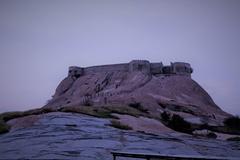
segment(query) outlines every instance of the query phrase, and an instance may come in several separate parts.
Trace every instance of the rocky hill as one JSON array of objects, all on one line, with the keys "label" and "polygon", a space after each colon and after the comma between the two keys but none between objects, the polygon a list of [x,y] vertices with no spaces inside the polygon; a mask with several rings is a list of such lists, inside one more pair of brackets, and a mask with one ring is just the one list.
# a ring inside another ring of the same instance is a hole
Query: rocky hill
[{"label": "rocky hill", "polygon": [[165,66],[161,63],[151,63],[145,60],[134,60],[129,63],[88,67],[85,68],[73,66],[69,68],[68,76],[59,84],[53,97],[44,108],[52,108],[59,109],[74,106],[90,106],[123,105],[139,107],[143,110],[147,111],[149,115],[158,116],[165,111],[171,115],[176,114],[181,115],[186,120],[192,123],[202,124],[207,123],[213,125],[220,125],[224,119],[230,115],[220,109],[214,102],[207,92],[196,82],[191,77],[193,70],[189,63],[178,62],[172,63],[168,66]]},{"label": "rocky hill", "polygon": [[121,64],[98,66],[84,68],[78,67],[70,67],[67,77],[59,84],[53,97],[44,107],[21,112],[9,112],[0,114],[0,154],[2,159],[61,159],[108,160],[112,159],[111,151],[119,151],[137,153],[166,154],[179,156],[180,155],[187,155],[191,157],[206,156],[215,156],[235,160],[240,156],[240,145],[239,141],[240,129],[240,118],[231,116],[220,109],[214,102],[205,90],[192,79],[191,75],[193,71],[190,64],[177,62],[165,67],[162,63],[151,63],[147,61],[134,61],[129,63]]}]

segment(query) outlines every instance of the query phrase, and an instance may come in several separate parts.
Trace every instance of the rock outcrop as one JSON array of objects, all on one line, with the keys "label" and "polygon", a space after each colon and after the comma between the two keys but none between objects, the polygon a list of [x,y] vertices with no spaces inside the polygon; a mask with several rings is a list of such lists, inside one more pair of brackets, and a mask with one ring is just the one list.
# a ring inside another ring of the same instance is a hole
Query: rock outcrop
[{"label": "rock outcrop", "polygon": [[212,122],[212,124],[220,122],[229,115],[220,109],[204,89],[196,82],[191,77],[193,70],[189,64],[180,62],[171,63],[169,66],[165,66],[161,63],[151,63],[145,60],[134,60],[129,63],[88,67],[84,68],[75,66],[69,67],[69,72],[67,77],[59,84],[53,97],[45,107],[55,108],[57,109],[70,106],[92,105],[96,106],[109,105],[118,105],[141,104],[151,114],[157,116],[164,111],[181,115],[190,121],[200,117],[200,123]]},{"label": "rock outcrop", "polygon": [[[56,112],[41,115],[37,118],[38,120],[32,127],[19,129],[9,133],[0,136],[0,151],[1,159],[65,159],[96,160],[112,160],[111,151],[117,151],[135,153],[165,154],[174,155],[186,155],[195,157],[203,155],[204,156],[212,156],[223,157],[227,159],[233,159],[229,157],[240,157],[240,142],[235,142],[223,141],[211,139],[195,138],[191,136],[178,133],[165,133],[156,135],[117,129],[110,126],[110,119],[103,119],[85,115]],[[156,124],[151,122],[152,125]]]}]

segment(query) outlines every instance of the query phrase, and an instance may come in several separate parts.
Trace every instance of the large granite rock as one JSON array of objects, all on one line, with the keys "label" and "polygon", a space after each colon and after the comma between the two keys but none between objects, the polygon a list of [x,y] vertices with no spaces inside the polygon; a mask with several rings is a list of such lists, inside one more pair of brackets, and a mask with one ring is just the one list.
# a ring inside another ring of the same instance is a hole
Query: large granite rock
[{"label": "large granite rock", "polygon": [[[35,119],[35,123],[27,128],[16,128],[10,132],[2,135],[0,135],[0,159],[73,159],[96,160],[112,160],[111,151],[117,151],[139,153],[166,154],[173,155],[186,155],[197,156],[202,155],[207,156],[230,157],[240,157],[240,146],[239,142],[233,142],[202,138],[198,138],[188,135],[177,133],[168,133],[156,135],[150,134],[145,134],[137,132],[120,130],[109,126],[110,122],[108,119],[102,119],[84,115],[78,114],[54,112],[46,114],[40,115]],[[33,117],[27,117],[29,118],[33,119]],[[17,122],[19,119],[15,119]]]},{"label": "large granite rock", "polygon": [[193,119],[197,117],[201,117],[202,124],[211,121],[213,125],[219,125],[229,114],[226,113],[219,108],[205,90],[196,82],[190,77],[193,70],[189,63],[175,62],[168,66],[165,66],[161,63],[151,63],[147,61],[134,60],[129,63],[112,65],[96,66],[84,68],[76,67],[70,67],[68,76],[59,84],[53,97],[45,107],[56,108],[60,108],[70,106],[93,105],[125,104],[126,105],[133,103],[139,103],[150,111],[148,112],[155,116],[166,110],[170,112],[180,114],[187,119]]}]

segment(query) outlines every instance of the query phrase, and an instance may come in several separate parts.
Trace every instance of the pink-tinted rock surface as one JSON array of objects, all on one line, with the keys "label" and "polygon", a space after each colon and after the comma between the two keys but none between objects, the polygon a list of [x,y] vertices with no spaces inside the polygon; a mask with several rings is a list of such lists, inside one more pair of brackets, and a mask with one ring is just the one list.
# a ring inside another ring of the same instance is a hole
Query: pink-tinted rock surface
[{"label": "pink-tinted rock surface", "polygon": [[214,124],[220,122],[229,115],[220,109],[214,102],[207,92],[196,82],[190,77],[193,70],[190,65],[191,64],[177,62],[167,66],[162,65],[162,63],[151,63],[147,61],[137,61],[135,60],[125,64],[121,64],[98,66],[82,68],[78,67],[70,67],[69,70],[68,76],[59,84],[53,97],[45,107],[60,108],[70,106],[92,105],[121,104],[127,105],[135,103],[139,103],[153,115],[159,115],[162,111],[176,112],[187,116],[183,118],[193,118],[197,116],[202,118],[202,121],[210,121]]}]

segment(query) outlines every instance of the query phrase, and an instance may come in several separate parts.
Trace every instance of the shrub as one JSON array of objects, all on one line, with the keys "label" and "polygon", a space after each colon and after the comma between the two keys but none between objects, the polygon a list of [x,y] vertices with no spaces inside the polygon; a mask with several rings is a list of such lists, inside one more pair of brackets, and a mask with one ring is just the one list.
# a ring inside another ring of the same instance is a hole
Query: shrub
[{"label": "shrub", "polygon": [[183,118],[178,115],[174,114],[168,124],[170,128],[174,129],[174,130],[186,133],[192,133],[192,131],[191,124],[183,119]]},{"label": "shrub", "polygon": [[240,137],[230,137],[232,138],[228,138],[227,141],[240,141]]},{"label": "shrub", "polygon": [[103,109],[101,109],[97,108],[99,109],[94,109],[94,110],[96,113],[97,117],[102,118],[114,118],[116,117],[112,116],[110,111]]},{"label": "shrub", "polygon": [[217,137],[217,135],[213,132],[209,132],[207,135],[208,138],[212,138],[216,139]]},{"label": "shrub", "polygon": [[85,106],[73,106],[65,107],[61,108],[60,112],[67,112],[78,113],[85,114],[101,118],[112,118],[116,119],[118,118],[111,114],[114,113],[121,114],[125,114],[137,117],[138,116],[144,116],[145,114],[134,108],[128,106],[122,105],[124,106],[107,105],[105,106],[91,106],[93,107]]},{"label": "shrub", "polygon": [[23,112],[4,112],[6,113],[2,113],[0,116],[1,119],[6,122],[6,121],[16,118],[22,117],[23,116]]},{"label": "shrub", "polygon": [[92,106],[92,103],[90,99],[87,99],[83,101],[83,105],[86,106]]},{"label": "shrub", "polygon": [[36,115],[52,112],[56,111],[55,109],[47,108],[38,108],[36,109],[29,110],[22,112],[7,112],[0,114],[0,134],[3,133],[5,133],[9,131],[10,130],[10,126],[7,125],[6,122],[12,119],[18,118],[31,115]]},{"label": "shrub", "polygon": [[47,108],[36,108],[38,109],[33,109],[22,112],[7,112],[0,114],[0,119],[1,119],[5,122],[9,121],[9,120],[22,117],[32,115],[37,115],[51,112],[55,112],[56,110],[57,109]]},{"label": "shrub", "polygon": [[167,105],[162,103],[158,102],[158,105],[164,109],[168,106]]},{"label": "shrub", "polygon": [[37,108],[36,113],[37,114],[41,114],[45,113],[56,112],[57,110],[58,109],[50,108],[43,108],[39,110]]},{"label": "shrub", "polygon": [[207,124],[209,123],[205,123],[201,125],[198,127],[201,129],[209,129],[211,127]]},{"label": "shrub", "polygon": [[168,122],[170,118],[170,114],[165,111],[161,113],[161,117],[164,122]]},{"label": "shrub", "polygon": [[122,124],[120,121],[115,120],[111,120],[111,122],[110,126],[120,129],[127,130],[132,130],[132,128],[130,126]]},{"label": "shrub", "polygon": [[42,113],[42,108],[36,108],[38,109],[33,109],[22,112],[24,113],[21,114],[26,116],[29,115],[37,115]]},{"label": "shrub", "polygon": [[112,113],[123,114],[125,114],[137,117],[140,116],[147,116],[146,114],[142,112],[135,108],[125,105],[107,105],[102,107]]},{"label": "shrub", "polygon": [[74,106],[72,107],[65,107],[60,110],[62,112],[66,112],[79,113],[88,115],[93,116],[100,118],[113,118],[115,117],[110,114],[112,113],[107,110],[103,108],[96,107],[80,106]]},{"label": "shrub", "polygon": [[8,132],[10,128],[3,120],[0,120],[0,134],[2,134]]},{"label": "shrub", "polygon": [[144,108],[141,104],[142,103],[136,102],[134,103],[130,103],[129,106],[134,108],[142,112],[147,113],[148,113],[148,109]]},{"label": "shrub", "polygon": [[233,116],[235,117],[230,117],[225,119],[224,121],[224,125],[229,128],[236,130],[240,130],[240,118],[237,116]]}]

